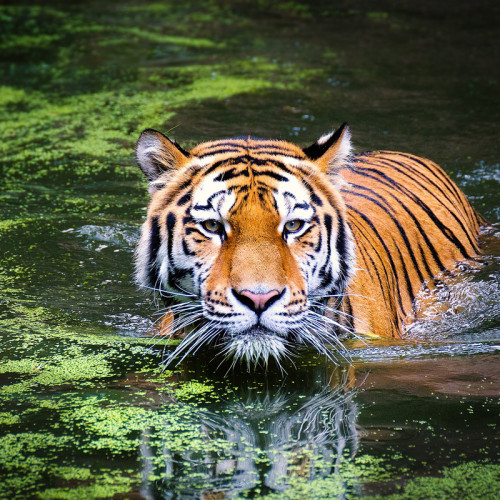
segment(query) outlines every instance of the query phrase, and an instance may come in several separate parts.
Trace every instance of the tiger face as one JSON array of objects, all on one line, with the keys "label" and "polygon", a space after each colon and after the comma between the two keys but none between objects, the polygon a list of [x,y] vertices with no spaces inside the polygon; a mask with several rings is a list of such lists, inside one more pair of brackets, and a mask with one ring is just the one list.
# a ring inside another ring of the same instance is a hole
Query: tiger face
[{"label": "tiger face", "polygon": [[350,134],[345,125],[335,133],[325,136],[308,149],[302,150],[290,143],[249,138],[237,138],[204,143],[187,152],[158,132],[146,129],[139,139],[136,152],[138,163],[150,182],[151,201],[136,253],[136,275],[139,285],[177,298],[180,303],[171,307],[175,317],[173,331],[196,325],[172,355],[192,353],[205,344],[216,343],[220,351],[234,360],[265,361],[272,357],[278,360],[296,343],[310,344],[327,354],[326,343],[337,342],[337,336],[322,314],[325,298],[341,296],[352,273],[353,238],[345,216],[345,207],[339,192],[340,182],[335,172],[349,160]]}]

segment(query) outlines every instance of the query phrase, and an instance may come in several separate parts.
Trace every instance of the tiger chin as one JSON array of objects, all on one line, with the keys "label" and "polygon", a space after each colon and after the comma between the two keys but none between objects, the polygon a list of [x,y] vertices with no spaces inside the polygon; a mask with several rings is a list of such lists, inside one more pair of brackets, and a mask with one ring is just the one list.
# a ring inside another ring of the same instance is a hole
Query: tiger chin
[{"label": "tiger chin", "polygon": [[274,359],[279,363],[301,344],[309,345],[331,359],[342,350],[341,340],[349,334],[399,338],[415,317],[416,297],[423,284],[437,274],[479,254],[478,235],[482,221],[463,194],[439,166],[433,162],[404,153],[378,151],[352,156],[350,129],[345,124],[304,149],[286,141],[241,137],[204,142],[187,151],[156,130],[146,129],[137,141],[136,160],[149,182],[150,203],[136,252],[136,281],[142,287],[158,293],[170,304],[169,335],[176,336],[185,331],[183,340],[165,362],[183,358],[211,345],[224,357],[256,364]]}]

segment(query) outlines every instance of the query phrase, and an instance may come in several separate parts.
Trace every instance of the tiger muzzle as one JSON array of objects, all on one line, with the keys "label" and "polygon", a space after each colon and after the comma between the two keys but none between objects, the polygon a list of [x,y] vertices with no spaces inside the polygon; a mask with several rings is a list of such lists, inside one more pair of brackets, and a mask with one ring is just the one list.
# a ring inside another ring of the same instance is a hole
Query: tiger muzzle
[{"label": "tiger muzzle", "polygon": [[243,304],[259,316],[268,308],[282,297],[285,291],[284,287],[281,292],[274,290],[264,293],[256,293],[246,289],[239,292],[233,289],[232,292],[235,297]]}]

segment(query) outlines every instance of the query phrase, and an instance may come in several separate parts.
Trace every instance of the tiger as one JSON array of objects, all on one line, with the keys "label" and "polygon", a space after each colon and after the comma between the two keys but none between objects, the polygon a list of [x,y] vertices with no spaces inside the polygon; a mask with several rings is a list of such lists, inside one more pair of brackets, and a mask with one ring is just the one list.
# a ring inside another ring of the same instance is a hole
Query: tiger
[{"label": "tiger", "polygon": [[136,145],[136,161],[149,182],[150,203],[135,254],[136,281],[140,287],[156,291],[169,305],[169,333],[174,337],[184,331],[181,342],[167,358],[168,363],[210,346],[224,358],[256,364],[290,357],[299,345],[307,345],[331,359],[343,350],[343,341],[350,337],[400,338],[415,319],[421,288],[440,272],[454,269],[459,263],[476,259],[480,252],[479,236],[483,220],[454,182],[436,163],[407,153],[379,150],[353,155],[350,129],[345,123],[304,149],[287,141],[244,136],[204,142],[188,151],[155,129],[145,129]]}]

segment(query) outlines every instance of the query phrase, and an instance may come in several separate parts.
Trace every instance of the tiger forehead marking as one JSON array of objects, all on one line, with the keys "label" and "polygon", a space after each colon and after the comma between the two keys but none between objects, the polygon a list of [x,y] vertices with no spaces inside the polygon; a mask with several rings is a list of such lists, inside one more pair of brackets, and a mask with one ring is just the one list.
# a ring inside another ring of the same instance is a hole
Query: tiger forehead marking
[{"label": "tiger forehead marking", "polygon": [[[242,157],[231,158],[221,165],[221,169],[204,176],[198,186],[193,189],[191,214],[202,218],[210,214],[215,217],[227,218],[230,212],[235,213],[248,202],[254,205],[267,206],[267,211],[272,212],[274,208],[284,218],[294,211],[304,217],[311,217],[313,210],[308,191],[300,181],[284,164],[278,166],[275,159],[273,163],[248,155]],[[257,212],[253,218],[258,218]]]},{"label": "tiger forehead marking", "polygon": [[202,143],[192,149],[190,153],[194,156],[200,158],[217,154],[234,154],[243,155],[247,153],[262,156],[269,155],[276,156],[286,156],[290,158],[304,159],[308,158],[301,149],[289,142],[277,140],[269,140],[257,139],[249,136],[246,137],[218,140]]},{"label": "tiger forehead marking", "polygon": [[446,174],[434,163],[399,153],[381,152],[351,157],[350,132],[345,125],[303,150],[285,141],[235,138],[203,143],[188,152],[158,132],[149,129],[140,136],[136,151],[138,163],[149,181],[151,201],[136,253],[136,275],[139,285],[159,292],[165,300],[180,302],[169,306],[175,317],[171,335],[183,331],[188,334],[166,361],[193,353],[206,344],[213,344],[222,355],[255,363],[273,358],[278,361],[297,344],[308,344],[330,358],[332,344],[342,350],[340,339],[348,333],[398,337],[412,317],[415,296],[423,283],[438,272],[478,253],[477,238],[481,220]]}]

